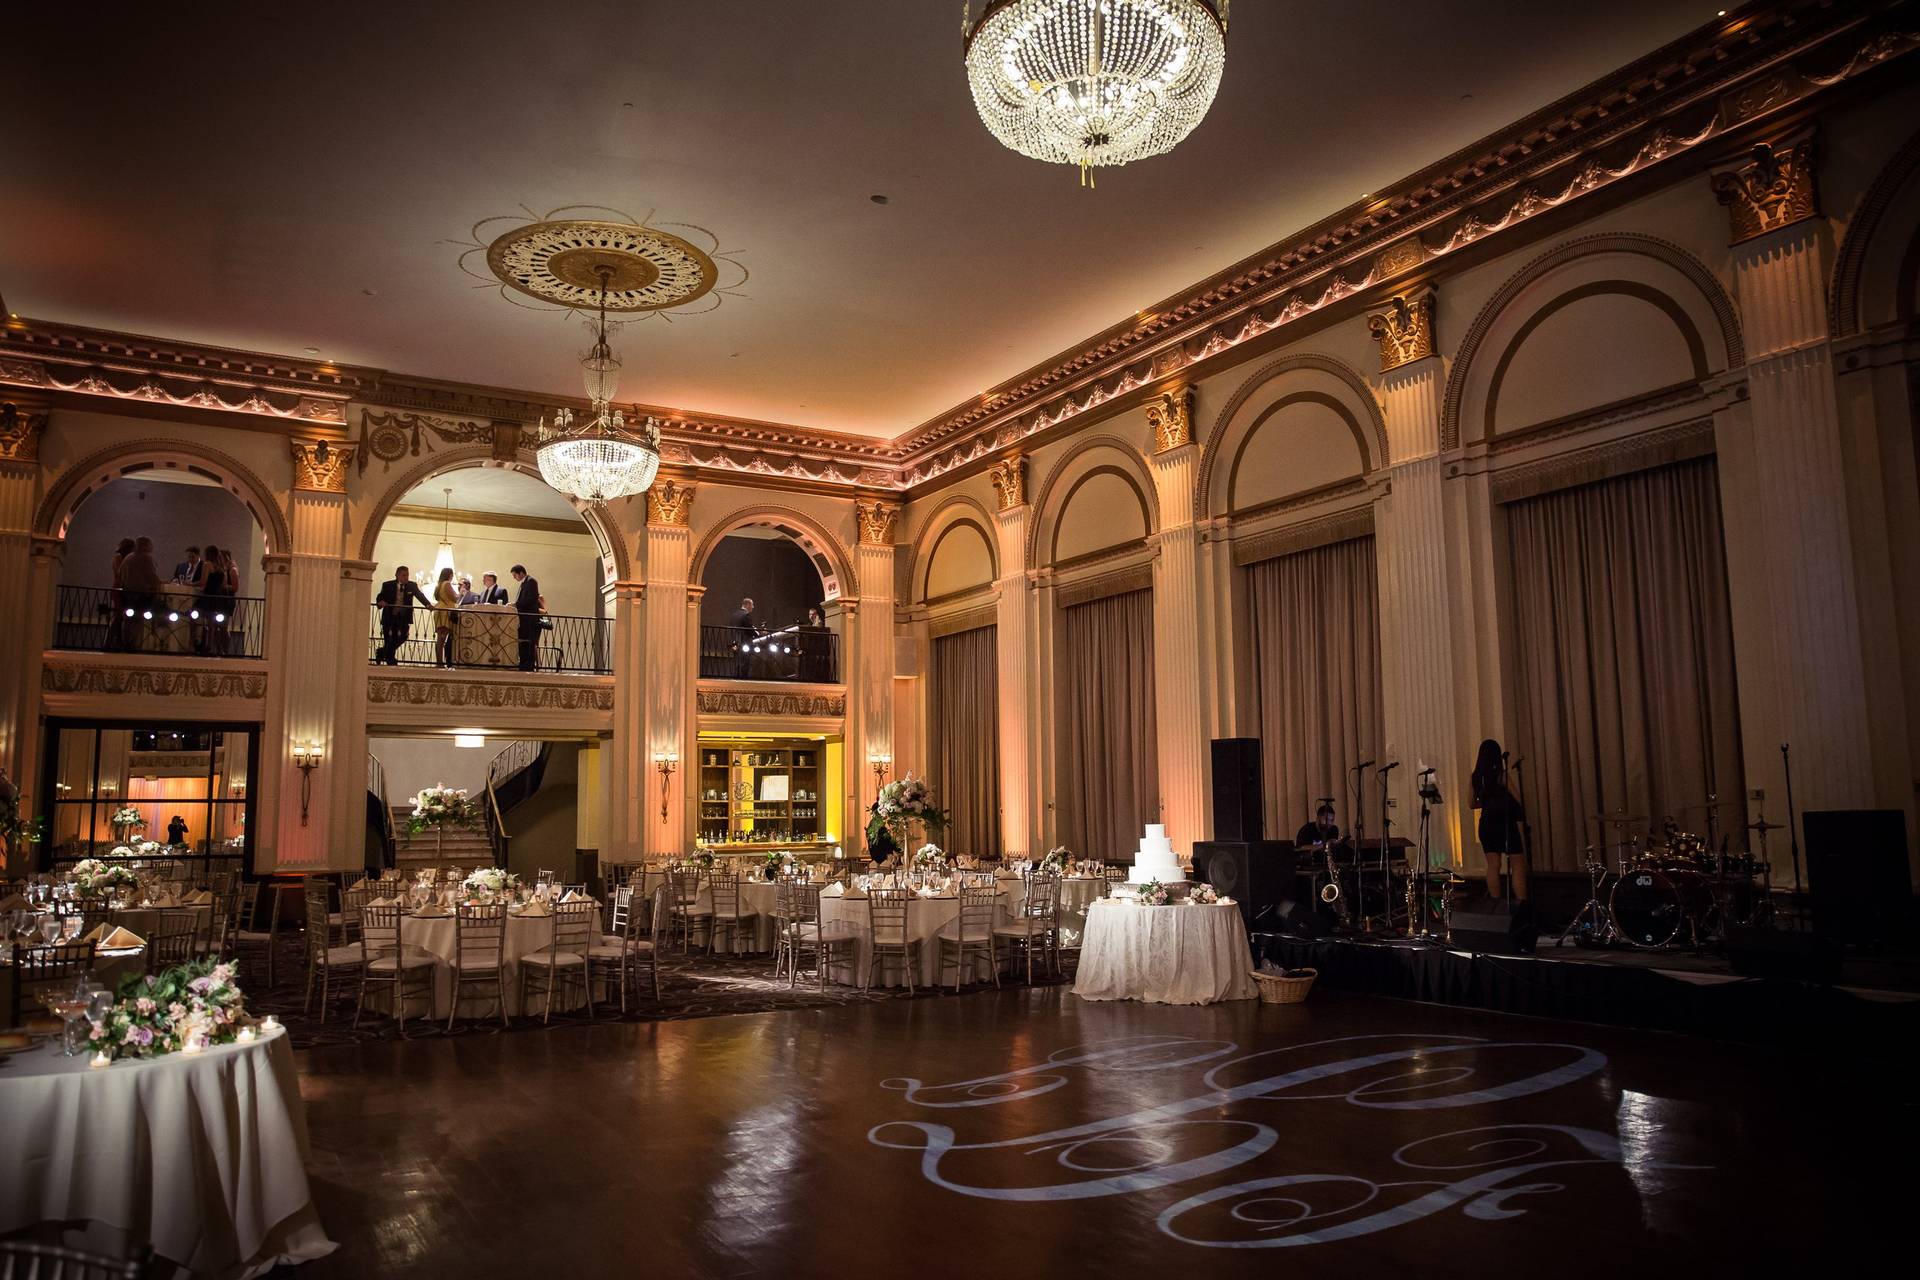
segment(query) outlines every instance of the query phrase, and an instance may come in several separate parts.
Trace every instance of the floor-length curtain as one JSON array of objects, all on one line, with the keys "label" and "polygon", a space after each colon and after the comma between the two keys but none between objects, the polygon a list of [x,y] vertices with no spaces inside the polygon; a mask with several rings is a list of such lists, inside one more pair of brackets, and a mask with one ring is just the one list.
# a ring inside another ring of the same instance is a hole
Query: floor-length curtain
[{"label": "floor-length curtain", "polygon": [[935,787],[936,802],[947,809],[952,823],[939,842],[948,852],[990,857],[1000,853],[999,727],[997,689],[997,628],[986,626],[932,639],[929,686],[930,780]]},{"label": "floor-length curtain", "polygon": [[1057,669],[1064,688],[1060,786],[1065,800],[1062,827],[1067,845],[1077,856],[1124,860],[1136,851],[1144,825],[1160,822],[1151,591],[1144,589],[1063,608]]},{"label": "floor-length curtain", "polygon": [[1509,748],[1528,762],[1521,775],[1535,839],[1535,866],[1565,872],[1580,868],[1583,848],[1602,839],[1593,814],[1624,811],[1660,821],[1671,814],[1684,830],[1705,834],[1707,800],[1732,801],[1716,815],[1723,824],[1740,820],[1744,787],[1731,629],[1716,464],[1704,458],[1511,503],[1506,509],[1518,716]]},{"label": "floor-length curtain", "polygon": [[1311,817],[1318,797],[1337,797],[1338,825],[1351,830],[1355,814],[1348,788],[1351,767],[1381,755],[1383,703],[1375,539],[1366,536],[1254,563],[1245,568],[1252,659],[1262,749],[1266,837],[1288,839]]}]

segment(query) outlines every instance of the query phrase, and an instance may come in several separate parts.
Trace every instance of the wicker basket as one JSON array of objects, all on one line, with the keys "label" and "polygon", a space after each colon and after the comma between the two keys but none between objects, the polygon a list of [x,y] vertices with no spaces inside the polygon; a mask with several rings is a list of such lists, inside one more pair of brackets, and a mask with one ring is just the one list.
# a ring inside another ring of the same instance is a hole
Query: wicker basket
[{"label": "wicker basket", "polygon": [[1312,968],[1288,970],[1285,974],[1273,974],[1257,971],[1253,975],[1258,982],[1261,1002],[1274,1004],[1297,1004],[1305,1001],[1317,977],[1317,970]]}]

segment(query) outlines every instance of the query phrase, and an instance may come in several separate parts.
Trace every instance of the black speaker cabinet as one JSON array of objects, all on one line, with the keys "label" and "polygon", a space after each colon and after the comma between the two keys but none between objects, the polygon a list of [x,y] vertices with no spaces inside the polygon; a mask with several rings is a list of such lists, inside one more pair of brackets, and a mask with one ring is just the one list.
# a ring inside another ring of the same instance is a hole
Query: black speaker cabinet
[{"label": "black speaker cabinet", "polygon": [[1271,915],[1283,900],[1296,898],[1295,858],[1292,841],[1201,841],[1193,845],[1193,860],[1196,877],[1236,900],[1250,931],[1257,927],[1272,927]]},{"label": "black speaker cabinet", "polygon": [[1455,947],[1478,953],[1505,954],[1530,954],[1534,951],[1538,935],[1531,904],[1523,900],[1510,905],[1503,899],[1481,899],[1454,909],[1451,915],[1451,944]]},{"label": "black speaker cabinet", "polygon": [[1226,738],[1211,741],[1213,805],[1213,832],[1215,841],[1259,842],[1264,839],[1264,819],[1262,793],[1262,761],[1261,740],[1257,738]]},{"label": "black speaker cabinet", "polygon": [[1898,809],[1808,811],[1802,816],[1815,933],[1842,943],[1881,945],[1904,935],[1912,907],[1912,887],[1908,864],[1904,813]]},{"label": "black speaker cabinet", "polygon": [[1839,979],[1843,954],[1840,944],[1815,933],[1778,931],[1737,925],[1727,927],[1724,945],[1725,953],[1735,973],[1749,977],[1787,979],[1830,985]]}]

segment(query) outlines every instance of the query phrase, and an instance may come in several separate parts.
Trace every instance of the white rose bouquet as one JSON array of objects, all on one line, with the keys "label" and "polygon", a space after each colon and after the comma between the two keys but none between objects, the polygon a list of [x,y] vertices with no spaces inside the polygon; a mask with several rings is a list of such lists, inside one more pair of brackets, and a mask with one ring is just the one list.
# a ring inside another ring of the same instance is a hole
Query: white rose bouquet
[{"label": "white rose bouquet", "polygon": [[130,890],[138,886],[139,878],[130,867],[106,860],[90,858],[76,863],[70,873],[70,879],[76,896],[83,899],[95,899],[108,896],[116,890]]},{"label": "white rose bouquet", "polygon": [[924,872],[940,871],[946,869],[949,860],[944,852],[936,845],[929,842],[916,851],[912,864],[915,869]]},{"label": "white rose bouquet", "polygon": [[1150,906],[1163,906],[1168,904],[1170,897],[1169,890],[1156,879],[1151,879],[1139,890],[1138,900],[1141,905]]},{"label": "white rose bouquet", "polygon": [[1058,846],[1046,853],[1040,861],[1040,869],[1048,871],[1064,873],[1068,868],[1072,860],[1072,853],[1064,846]]},{"label": "white rose bouquet", "polygon": [[408,835],[416,835],[429,829],[452,826],[463,827],[472,825],[478,816],[477,806],[470,800],[464,789],[436,786],[422,789],[413,799],[414,809],[407,822]]},{"label": "white rose bouquet", "polygon": [[1219,900],[1218,892],[1213,885],[1203,882],[1192,885],[1187,902],[1191,905],[1209,905],[1216,904]]},{"label": "white rose bouquet", "polygon": [[481,867],[470,872],[461,883],[461,890],[467,898],[488,901],[511,896],[521,888],[520,876],[499,867]]}]

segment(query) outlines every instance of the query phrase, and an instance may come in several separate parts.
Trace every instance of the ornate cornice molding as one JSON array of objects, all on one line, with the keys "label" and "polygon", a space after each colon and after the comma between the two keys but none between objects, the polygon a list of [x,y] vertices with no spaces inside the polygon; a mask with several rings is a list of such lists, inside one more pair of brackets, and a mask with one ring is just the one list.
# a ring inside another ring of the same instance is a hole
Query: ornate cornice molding
[{"label": "ornate cornice molding", "polygon": [[78,661],[62,656],[48,656],[42,671],[42,690],[47,693],[70,695],[147,696],[264,700],[269,680],[265,669],[245,671],[199,666],[157,667],[88,660]]},{"label": "ornate cornice molding", "polygon": [[325,440],[316,441],[290,441],[290,450],[294,464],[293,489],[342,494],[346,491],[347,469],[356,452],[353,447],[332,444]]},{"label": "ornate cornice molding", "polygon": [[696,708],[699,714],[807,717],[844,717],[846,710],[845,692],[770,692],[701,687],[696,690]]},{"label": "ornate cornice molding", "polygon": [[668,479],[655,484],[646,494],[646,523],[650,526],[690,527],[691,508],[696,486]]},{"label": "ornate cornice molding", "polygon": [[1166,453],[1193,442],[1192,415],[1195,394],[1190,387],[1179,387],[1151,397],[1145,404],[1146,419],[1153,438],[1153,449],[1156,454]]},{"label": "ornate cornice molding", "polygon": [[523,677],[491,681],[476,680],[467,675],[451,679],[440,673],[396,673],[369,675],[367,701],[371,706],[442,707],[457,709],[612,712],[615,703],[612,677],[582,677],[565,680],[542,680]]},{"label": "ornate cornice molding", "polygon": [[1380,349],[1380,373],[1384,374],[1396,368],[1433,356],[1436,352],[1434,324],[1435,291],[1428,286],[1390,297],[1385,309],[1367,314],[1368,326]]},{"label": "ornate cornice molding", "polygon": [[1766,235],[1782,228],[1818,217],[1814,136],[1811,127],[1781,141],[1756,143],[1747,161],[1713,170],[1710,181],[1718,201],[1729,210],[1730,244],[1737,245]]}]

